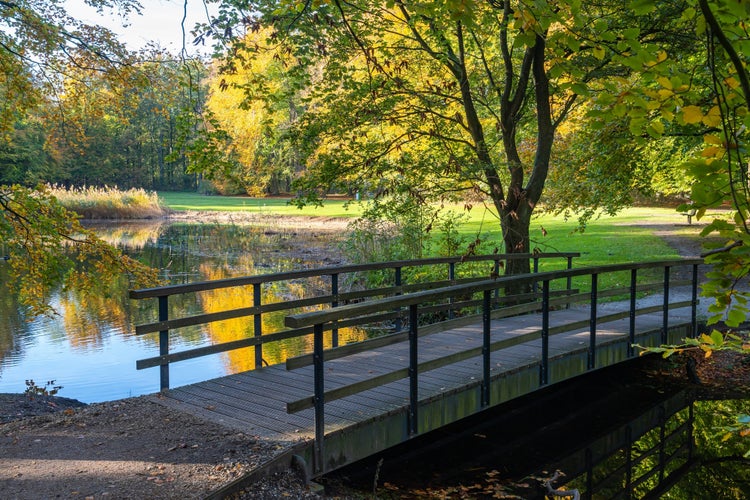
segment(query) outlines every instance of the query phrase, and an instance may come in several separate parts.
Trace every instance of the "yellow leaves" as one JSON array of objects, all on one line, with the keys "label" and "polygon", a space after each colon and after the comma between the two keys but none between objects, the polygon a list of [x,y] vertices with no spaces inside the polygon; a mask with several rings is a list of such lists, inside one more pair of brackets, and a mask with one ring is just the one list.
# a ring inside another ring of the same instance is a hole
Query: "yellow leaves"
[{"label": "yellow leaves", "polygon": [[682,112],[682,118],[685,124],[702,124],[708,127],[720,127],[722,123],[721,109],[716,105],[710,108],[708,112],[704,114],[702,109],[698,106],[694,105],[683,107]]},{"label": "yellow leaves", "polygon": [[687,124],[696,124],[701,122],[703,118],[703,113],[700,107],[692,105],[691,106],[687,106],[682,109],[682,115],[683,121]]},{"label": "yellow leaves", "polygon": [[669,89],[661,89],[657,92],[657,96],[662,100],[666,100],[672,97],[674,94],[673,90]]},{"label": "yellow leaves", "polygon": [[673,90],[673,86],[671,81],[666,77],[662,76],[658,78],[657,77],[657,81],[664,89]]},{"label": "yellow leaves", "polygon": [[519,7],[514,11],[514,16],[517,21],[521,26],[524,31],[533,31],[537,27],[538,23],[533,13],[530,9],[524,9]]},{"label": "yellow leaves", "polygon": [[[30,308],[31,316],[55,313],[47,301],[53,287],[61,285],[67,289],[79,286],[84,290],[102,290],[128,272],[140,282],[155,283],[157,275],[155,271],[122,254],[119,250],[99,239],[93,232],[82,227],[74,214],[63,207],[44,185],[34,190],[15,186],[0,188],[0,200],[14,210],[0,212],[0,238],[9,245],[11,284],[18,293],[22,303]],[[85,266],[76,270],[75,265]],[[18,239],[19,235],[23,235],[23,240]]]},{"label": "yellow leaves", "polygon": [[720,147],[714,146],[707,147],[701,152],[701,156],[705,158],[713,158],[723,155],[724,149]]},{"label": "yellow leaves", "polygon": [[596,46],[593,50],[593,55],[599,60],[603,60],[605,56],[605,52],[604,48],[600,46]]},{"label": "yellow leaves", "polygon": [[713,106],[708,112],[702,119],[702,121],[706,126],[711,127],[718,127],[722,124],[721,111],[719,106]]},{"label": "yellow leaves", "polygon": [[716,135],[712,134],[706,134],[703,138],[706,144],[720,145],[724,144],[722,138]]},{"label": "yellow leaves", "polygon": [[738,88],[741,84],[733,77],[727,77],[724,81],[726,85],[730,88],[734,90]]}]

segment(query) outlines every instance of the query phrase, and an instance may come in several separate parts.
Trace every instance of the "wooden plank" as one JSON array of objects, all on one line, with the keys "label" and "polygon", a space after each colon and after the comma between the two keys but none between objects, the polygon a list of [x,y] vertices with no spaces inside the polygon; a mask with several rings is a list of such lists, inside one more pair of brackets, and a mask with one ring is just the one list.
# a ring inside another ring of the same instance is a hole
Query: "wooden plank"
[{"label": "wooden plank", "polygon": [[177,394],[172,394],[164,401],[172,400],[180,403],[180,409],[194,415],[199,416],[208,420],[224,424],[229,423],[231,427],[250,433],[261,434],[268,438],[276,440],[291,440],[297,437],[292,426],[281,430],[277,422],[268,422],[261,416],[251,421],[244,419],[242,415],[238,415],[233,411],[217,411],[214,401],[199,397],[187,392],[181,392]]},{"label": "wooden plank", "polygon": [[204,408],[245,421],[251,424],[262,425],[267,428],[282,433],[294,434],[301,429],[309,428],[313,419],[295,415],[288,415],[281,409],[274,409],[267,406],[262,407],[258,406],[253,407],[241,401],[227,397],[225,393],[192,386],[187,386],[180,389],[180,398],[191,399],[196,403],[203,403]]},{"label": "wooden plank", "polygon": [[[378,388],[377,390],[351,396],[346,400],[358,403],[366,407],[383,408],[390,410],[403,407],[403,398],[394,398],[392,389],[386,388]],[[292,377],[286,371],[281,370],[275,372],[270,375],[272,377],[279,377],[285,382],[299,387],[302,393],[299,397],[304,396],[311,396],[313,393],[313,379],[312,370],[308,370],[303,373],[294,373]],[[404,398],[408,393],[407,391],[403,394]],[[248,376],[254,372],[247,372]],[[393,402],[398,399],[398,403]],[[264,376],[268,377],[269,373]],[[288,400],[293,400],[293,397]]]},{"label": "wooden plank", "polygon": [[[308,427],[311,423],[311,419],[308,417],[300,419],[285,417],[285,402],[281,399],[277,399],[273,400],[273,404],[264,404],[263,393],[249,394],[255,397],[247,399],[248,393],[231,386],[226,386],[217,381],[212,383],[217,387],[206,386],[208,389],[212,389],[219,393],[230,397],[228,404],[232,405],[239,401],[249,404],[240,406],[240,409],[251,409],[254,414],[258,407],[263,407],[261,414],[274,417],[302,427]],[[328,423],[340,425],[344,425],[356,423],[356,421],[341,415],[336,415],[335,420],[327,419]]]}]

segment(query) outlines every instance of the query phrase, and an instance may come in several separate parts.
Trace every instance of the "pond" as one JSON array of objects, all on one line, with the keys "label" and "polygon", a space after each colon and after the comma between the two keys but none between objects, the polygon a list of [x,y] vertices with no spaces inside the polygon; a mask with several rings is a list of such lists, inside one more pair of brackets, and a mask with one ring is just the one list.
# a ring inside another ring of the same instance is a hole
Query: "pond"
[{"label": "pond", "polygon": [[[135,365],[137,360],[158,354],[158,335],[135,336],[133,325],[156,319],[156,301],[132,301],[127,298],[128,280],[120,279],[119,288],[108,291],[109,297],[81,295],[75,292],[54,291],[49,299],[57,314],[53,317],[41,317],[27,320],[13,295],[7,289],[7,269],[0,262],[0,314],[4,319],[0,324],[0,392],[23,392],[29,379],[39,388],[52,381],[62,387],[58,395],[92,403],[157,392],[159,388],[158,367],[137,371]],[[94,226],[101,237],[160,270],[162,277],[172,284],[286,271],[334,264],[339,233],[328,230],[225,224],[172,223],[163,222],[103,224]],[[245,349],[171,364],[170,375],[173,387],[253,368],[252,356]],[[229,325],[216,323],[203,328],[185,329],[170,337],[170,348],[176,351],[233,340],[252,332],[252,317]],[[218,292],[200,299],[189,297],[170,306],[183,313],[213,312],[218,307],[231,308],[233,301],[247,305],[248,295]],[[271,363],[283,361],[283,357],[305,347],[287,343],[264,352],[265,359]],[[302,292],[275,288],[267,293],[285,294]],[[282,318],[263,319],[280,322]]]}]

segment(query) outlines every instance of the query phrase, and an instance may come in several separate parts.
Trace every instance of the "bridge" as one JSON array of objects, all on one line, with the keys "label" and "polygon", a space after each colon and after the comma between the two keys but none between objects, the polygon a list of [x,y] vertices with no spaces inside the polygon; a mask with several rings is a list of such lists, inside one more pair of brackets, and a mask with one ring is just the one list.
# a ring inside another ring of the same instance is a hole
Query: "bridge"
[{"label": "bridge", "polygon": [[[624,361],[638,355],[635,345],[650,346],[678,342],[697,333],[698,258],[574,268],[571,261],[577,254],[511,254],[392,262],[281,273],[131,291],[131,299],[158,299],[159,320],[135,327],[137,335],[159,332],[160,354],[137,362],[137,369],[160,366],[161,386],[160,403],[287,445],[287,459],[293,457],[312,478],[499,404],[584,373]],[[169,389],[169,365],[174,362],[245,347],[254,347],[256,369],[182,387]],[[240,317],[253,318],[253,332],[245,339],[170,353],[168,336],[177,329]],[[232,287],[252,288],[252,306],[170,319],[169,297]],[[264,304],[261,300],[263,287],[275,283],[325,277],[327,292]],[[312,350],[270,366],[263,366],[263,345],[298,337],[311,338]],[[375,271],[384,272],[393,281],[374,288],[340,290],[342,277]],[[531,259],[536,273],[499,277],[503,261],[514,258]],[[338,334],[343,327],[374,328],[379,332],[367,340],[339,345]],[[262,316],[271,312],[285,314],[284,325],[278,331],[262,332]],[[433,279],[415,282],[424,273]],[[431,273],[415,272],[429,267]],[[444,268],[443,275],[433,269]]]}]

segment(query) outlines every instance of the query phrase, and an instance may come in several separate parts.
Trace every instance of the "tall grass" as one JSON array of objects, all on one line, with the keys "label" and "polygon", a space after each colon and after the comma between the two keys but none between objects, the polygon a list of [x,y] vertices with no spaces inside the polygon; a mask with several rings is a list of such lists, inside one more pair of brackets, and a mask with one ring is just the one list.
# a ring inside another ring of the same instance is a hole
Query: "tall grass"
[{"label": "tall grass", "polygon": [[121,190],[116,187],[100,187],[66,188],[58,186],[49,186],[50,192],[65,208],[78,214],[84,219],[151,219],[161,217],[167,213],[167,209],[161,202],[156,193],[134,188],[126,190]]}]

